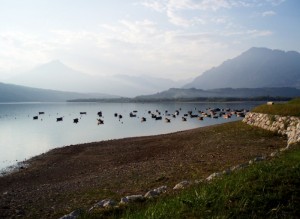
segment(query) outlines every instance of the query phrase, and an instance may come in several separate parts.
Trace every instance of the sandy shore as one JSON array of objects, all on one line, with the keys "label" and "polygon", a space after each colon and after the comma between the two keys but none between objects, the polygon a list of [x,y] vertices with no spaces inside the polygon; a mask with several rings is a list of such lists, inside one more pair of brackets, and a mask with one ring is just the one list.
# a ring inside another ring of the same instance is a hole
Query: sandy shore
[{"label": "sandy shore", "polygon": [[76,145],[55,149],[45,154],[32,158],[29,162],[29,167],[7,176],[0,177],[0,218],[22,217],[37,218],[56,218],[77,208],[88,208],[96,202],[105,198],[113,198],[117,200],[124,195],[143,194],[150,189],[163,185],[172,188],[176,183],[186,179],[201,179],[216,171],[220,171],[230,167],[247,161],[257,156],[266,155],[286,145],[286,140],[282,137],[274,135],[266,131],[248,126],[240,122],[229,123],[158,136],[129,138]]}]

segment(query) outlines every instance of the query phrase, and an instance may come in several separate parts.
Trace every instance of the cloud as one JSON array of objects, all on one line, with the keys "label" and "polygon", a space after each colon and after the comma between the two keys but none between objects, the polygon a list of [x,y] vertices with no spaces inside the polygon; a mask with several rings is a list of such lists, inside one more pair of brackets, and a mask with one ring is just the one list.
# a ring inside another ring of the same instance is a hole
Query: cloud
[{"label": "cloud", "polygon": [[183,18],[185,17],[180,16],[175,12],[172,10],[168,10],[167,13],[168,19],[169,17],[169,22],[177,26],[186,27],[187,27],[191,26],[192,22],[191,20],[187,19]]},{"label": "cloud", "polygon": [[233,6],[230,1],[224,0],[203,0],[202,2],[195,5],[197,7],[195,7],[196,9],[205,10],[209,10],[216,11],[225,8],[229,9],[230,8]]},{"label": "cloud", "polygon": [[46,55],[47,51],[54,49],[52,44],[47,42],[43,37],[33,34],[28,34],[21,32],[13,31],[0,32],[0,67],[1,71],[10,71],[20,67],[24,69],[25,68],[30,68],[48,59]]},{"label": "cloud", "polygon": [[149,0],[141,3],[144,7],[150,8],[156,11],[161,13],[165,13],[170,23],[176,26],[183,27],[189,27],[194,25],[203,24],[207,23],[207,21],[200,17],[196,17],[182,16],[180,12],[200,10],[205,11],[216,11],[223,8],[229,8],[233,5],[227,0],[205,0],[201,1],[191,0],[171,0],[159,1],[155,0],[151,1]]},{"label": "cloud", "polygon": [[[210,14],[211,16],[215,16],[217,11],[223,10],[227,10],[249,8],[259,8],[265,6],[277,6],[284,2],[284,0],[263,0],[259,1],[255,0],[240,0],[238,1],[228,0],[171,0],[148,0],[141,3],[144,7],[149,8],[161,13],[165,13],[168,19],[169,23],[176,26],[185,28],[190,27],[196,25],[202,25],[211,22],[219,24],[223,23],[224,25],[228,19],[221,18],[217,19],[206,16],[206,17],[200,16],[205,12],[215,12]],[[271,11],[265,11],[261,16],[272,16],[276,14],[275,12],[270,10]],[[198,12],[199,15],[194,17],[190,15],[190,11]]]},{"label": "cloud", "polygon": [[221,35],[227,37],[242,37],[253,38],[269,36],[273,34],[273,32],[269,30],[259,30],[253,29],[251,30],[233,31],[226,31],[220,34]]},{"label": "cloud", "polygon": [[248,35],[253,38],[262,37],[269,36],[273,34],[273,32],[268,30],[250,30],[246,32],[248,33],[246,34],[250,34]]},{"label": "cloud", "polygon": [[181,11],[184,11],[189,10],[187,11],[196,10],[202,10],[204,11],[209,10],[216,11],[222,8],[229,8],[230,6],[226,0],[204,0],[200,2],[199,1],[187,0],[169,0],[166,5],[166,13],[169,19],[169,22],[173,24],[174,25],[184,27],[189,27],[195,25],[202,25],[207,23],[207,22],[204,18],[198,17],[192,17],[190,18],[182,16],[179,15]]},{"label": "cloud", "polygon": [[165,11],[166,7],[166,5],[161,1],[145,1],[141,3],[142,5],[146,7],[154,10],[158,12],[161,12]]},{"label": "cloud", "polygon": [[169,10],[181,11],[182,10],[190,10],[213,11],[217,11],[221,9],[243,8],[256,7],[260,7],[264,5],[268,5],[277,6],[281,4],[287,0],[259,0],[261,1],[253,0],[241,0],[237,1],[233,0],[160,0],[162,1],[154,0],[148,0],[141,3],[143,6],[147,7],[159,12],[166,12]]},{"label": "cloud", "polygon": [[263,18],[264,17],[271,16],[273,16],[277,14],[273,11],[266,11],[262,13]]},{"label": "cloud", "polygon": [[277,6],[281,4],[287,0],[267,0],[267,2],[274,6]]}]

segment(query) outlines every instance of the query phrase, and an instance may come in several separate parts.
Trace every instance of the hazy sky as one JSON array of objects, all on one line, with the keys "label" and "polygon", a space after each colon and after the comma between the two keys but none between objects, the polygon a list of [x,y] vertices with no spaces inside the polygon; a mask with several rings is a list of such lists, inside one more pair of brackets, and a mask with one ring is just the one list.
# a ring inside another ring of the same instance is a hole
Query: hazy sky
[{"label": "hazy sky", "polygon": [[195,77],[212,67],[220,64],[227,59],[232,58],[253,46],[275,49],[300,51],[300,0],[147,0],[0,0],[0,79],[19,72],[24,72],[40,64],[46,63],[52,60],[58,60],[73,68],[93,75],[128,74],[136,75],[141,74],[177,79]]}]

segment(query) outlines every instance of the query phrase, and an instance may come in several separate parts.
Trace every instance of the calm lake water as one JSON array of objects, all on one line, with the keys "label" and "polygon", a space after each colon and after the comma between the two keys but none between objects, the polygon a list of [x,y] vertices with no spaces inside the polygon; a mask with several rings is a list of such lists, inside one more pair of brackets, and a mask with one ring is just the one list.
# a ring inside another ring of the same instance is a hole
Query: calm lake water
[{"label": "calm lake water", "polygon": [[[14,103],[0,104],[0,169],[10,166],[36,155],[49,151],[51,149],[68,145],[112,139],[137,136],[145,136],[179,131],[242,119],[234,116],[230,119],[226,120],[222,118],[217,119],[209,118],[204,118],[203,122],[195,118],[187,118],[186,122],[182,121],[181,117],[190,110],[196,114],[199,110],[203,111],[209,108],[250,109],[262,103],[259,102],[240,102],[238,103]],[[170,115],[181,108],[180,115],[175,118],[170,116],[171,122],[167,123],[164,121],[166,109]],[[156,110],[160,111],[163,119],[159,120],[152,119],[148,111],[156,112]],[[99,111],[102,111],[104,124],[98,125],[97,120]],[[131,111],[136,111],[136,117],[132,118],[129,115]],[[121,114],[123,117],[120,121],[114,114],[116,113]],[[63,121],[59,122],[55,121],[57,117],[63,117]],[[74,118],[80,119],[77,124],[73,123]],[[145,117],[147,122],[141,122],[141,117]],[[38,120],[33,120],[33,116],[38,116]],[[80,115],[80,112],[86,112],[86,115]],[[45,113],[39,116],[39,112]]]}]

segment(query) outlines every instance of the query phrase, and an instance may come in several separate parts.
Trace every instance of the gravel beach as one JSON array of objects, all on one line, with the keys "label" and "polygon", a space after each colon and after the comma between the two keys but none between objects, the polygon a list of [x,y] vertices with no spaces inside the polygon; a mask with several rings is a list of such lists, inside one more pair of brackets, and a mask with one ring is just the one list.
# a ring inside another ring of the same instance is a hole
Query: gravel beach
[{"label": "gravel beach", "polygon": [[87,209],[100,200],[107,198],[113,198],[117,200],[126,195],[144,194],[150,189],[165,185],[170,189],[177,183],[183,180],[197,180],[202,179],[216,171],[221,171],[238,164],[244,163],[258,156],[266,156],[278,149],[286,146],[286,138],[264,130],[246,125],[241,122],[232,122],[224,124],[212,126],[163,135],[128,138],[75,145],[55,149],[27,161],[29,165],[12,174],[0,177],[0,218],[57,218],[78,208]]}]

